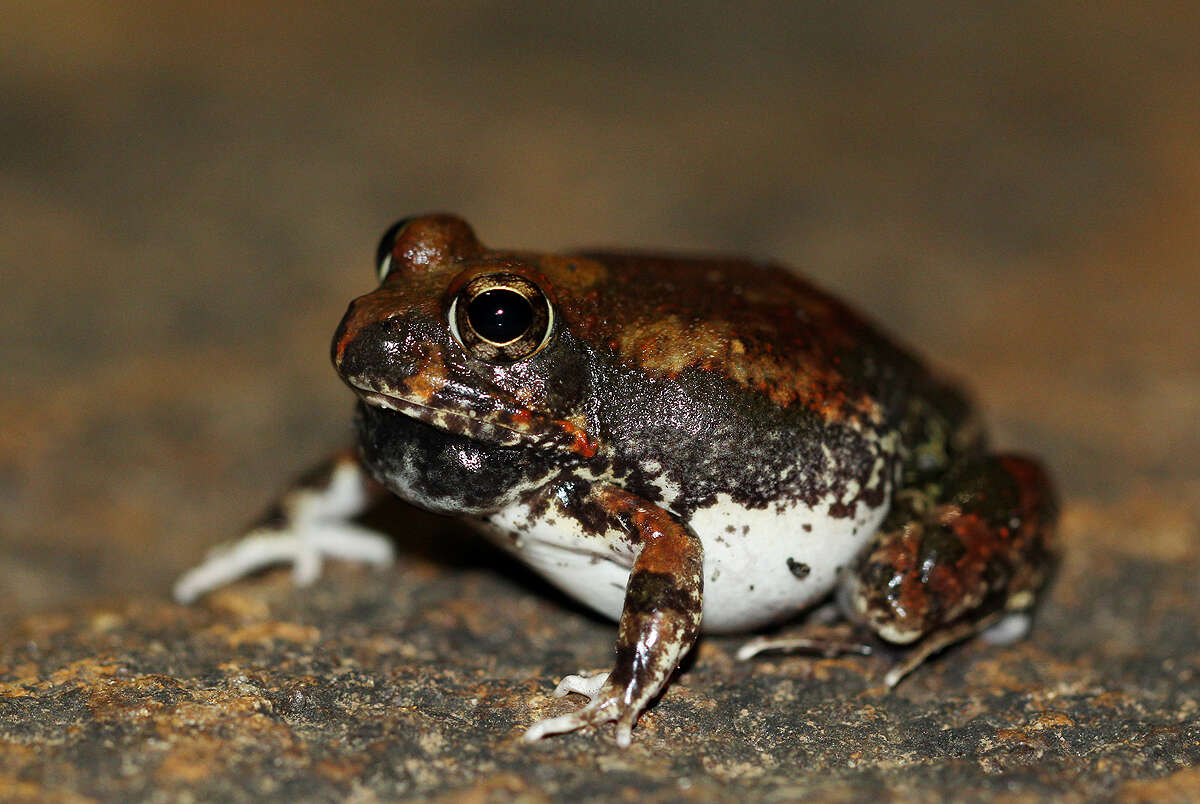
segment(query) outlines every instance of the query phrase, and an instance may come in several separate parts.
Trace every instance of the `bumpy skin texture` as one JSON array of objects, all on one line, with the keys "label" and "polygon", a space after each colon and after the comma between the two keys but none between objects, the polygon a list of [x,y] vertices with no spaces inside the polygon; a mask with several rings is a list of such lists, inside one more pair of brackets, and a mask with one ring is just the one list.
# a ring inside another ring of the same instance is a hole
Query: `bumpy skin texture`
[{"label": "bumpy skin texture", "polygon": [[[1045,574],[1055,513],[1049,481],[1034,461],[989,454],[964,396],[844,305],[782,268],[748,261],[617,253],[546,255],[487,250],[464,221],[444,214],[403,221],[381,244],[382,285],[351,304],[332,341],[337,372],[362,398],[358,418],[362,461],[379,482],[405,499],[434,511],[469,516],[521,557],[556,524],[571,523],[570,550],[603,554],[627,569],[614,668],[607,678],[566,685],[594,698],[583,710],[535,725],[531,739],[615,719],[622,744],[641,710],[662,689],[702,624],[722,618],[704,603],[706,583],[731,583],[705,566],[706,551],[738,556],[739,531],[731,524],[719,535],[694,530],[713,511],[788,517],[810,511],[846,544],[828,543],[859,563],[845,572],[840,598],[847,615],[893,642],[908,643],[927,637],[934,649],[978,629],[1006,609],[1027,606]],[[463,315],[479,279],[493,277],[537,289],[553,319],[547,336],[530,355],[499,355],[504,347],[468,346]],[[752,626],[790,613],[812,597],[797,597],[791,609],[749,583],[727,627]],[[783,529],[767,536],[769,543],[795,541],[801,561],[786,553],[788,577],[802,582],[816,566],[826,573],[813,589],[826,593],[838,567],[824,567],[803,553],[804,535]],[[549,564],[540,568],[569,592],[577,591]],[[889,508],[891,513],[872,543],[872,533]]]}]

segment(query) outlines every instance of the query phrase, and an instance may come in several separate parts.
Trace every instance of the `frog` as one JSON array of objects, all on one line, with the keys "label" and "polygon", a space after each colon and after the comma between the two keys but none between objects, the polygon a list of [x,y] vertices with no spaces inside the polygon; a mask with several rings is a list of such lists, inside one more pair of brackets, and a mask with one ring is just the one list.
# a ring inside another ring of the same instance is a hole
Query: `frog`
[{"label": "frog", "polygon": [[[523,734],[527,742],[614,722],[616,744],[629,746],[637,719],[662,692],[701,633],[751,633],[831,606],[858,633],[899,653],[884,679],[889,689],[936,652],[980,632],[1021,635],[1056,557],[1057,492],[1045,468],[1034,456],[991,450],[976,407],[962,387],[855,310],[784,266],[763,260],[628,250],[589,250],[551,254],[486,248],[466,221],[448,213],[405,217],[386,230],[376,250],[377,287],[352,301],[331,339],[334,370],[356,396],[357,448],[343,451],[287,492],[262,524],[182,577],[174,593],[184,603],[269,564],[291,563],[297,582],[312,583],[326,557],[385,565],[393,558],[391,542],[353,519],[388,493],[422,509],[461,518],[571,597],[618,623],[611,669],[563,677],[554,695],[582,694],[587,702],[573,711],[537,720]],[[867,641],[776,636],[755,638],[738,653],[744,659],[769,649],[869,650]]]}]

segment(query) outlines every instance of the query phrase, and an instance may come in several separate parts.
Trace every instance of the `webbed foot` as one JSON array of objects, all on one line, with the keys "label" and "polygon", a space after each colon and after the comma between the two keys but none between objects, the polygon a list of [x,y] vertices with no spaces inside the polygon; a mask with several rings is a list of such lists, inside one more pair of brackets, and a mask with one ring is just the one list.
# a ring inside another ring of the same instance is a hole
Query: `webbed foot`
[{"label": "webbed foot", "polygon": [[623,691],[617,685],[608,683],[610,672],[600,672],[588,675],[570,675],[563,678],[554,691],[555,697],[563,697],[571,693],[583,694],[590,702],[577,711],[538,721],[525,732],[522,738],[524,742],[535,742],[549,735],[565,733],[614,721],[616,722],[616,743],[623,748],[631,744],[633,727],[642,708],[627,703]]},{"label": "webbed foot", "polygon": [[381,533],[347,523],[302,522],[286,530],[258,529],[251,531],[238,541],[217,546],[205,558],[203,562],[187,571],[178,579],[173,588],[173,599],[182,604],[190,604],[206,594],[265,568],[277,565],[292,565],[294,582],[299,586],[309,585],[319,578],[324,558],[331,558],[380,566],[389,566],[395,558],[390,540]]},{"label": "webbed foot", "polygon": [[318,578],[325,557],[384,566],[393,562],[392,543],[385,535],[347,521],[362,512],[381,491],[367,475],[354,455],[341,452],[329,462],[299,481],[293,489],[285,493],[265,523],[251,530],[239,540],[214,548],[199,565],[185,572],[174,585],[173,596],[178,603],[188,604],[208,593],[264,568],[281,564],[292,565],[294,581],[301,586],[310,584]]}]

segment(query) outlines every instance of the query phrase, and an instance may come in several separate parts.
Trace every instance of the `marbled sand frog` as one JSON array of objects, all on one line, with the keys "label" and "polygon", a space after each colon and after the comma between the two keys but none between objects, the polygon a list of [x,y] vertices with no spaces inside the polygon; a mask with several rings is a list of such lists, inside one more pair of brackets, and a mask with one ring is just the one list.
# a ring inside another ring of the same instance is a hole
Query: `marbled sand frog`
[{"label": "marbled sand frog", "polygon": [[[358,396],[358,453],[345,453],[286,496],[272,519],[181,578],[175,594],[183,602],[270,563],[292,562],[300,582],[315,579],[324,555],[386,564],[392,551],[386,538],[349,521],[384,489],[427,510],[462,516],[570,595],[619,622],[612,672],[564,678],[556,694],[583,693],[591,702],[572,713],[540,721],[525,733],[528,740],[615,720],[617,743],[628,745],[636,718],[667,682],[700,631],[741,632],[780,621],[833,595],[843,615],[889,643],[912,646],[884,679],[891,686],[935,651],[1005,619],[1018,625],[1048,571],[1056,513],[1053,489],[1043,469],[1031,458],[990,452],[965,396],[852,310],[781,267],[751,261],[615,252],[550,255],[485,249],[467,223],[447,214],[404,219],[387,231],[377,251],[378,288],[352,302],[332,340],[335,370]],[[782,638],[752,642],[741,654],[811,643]]]}]

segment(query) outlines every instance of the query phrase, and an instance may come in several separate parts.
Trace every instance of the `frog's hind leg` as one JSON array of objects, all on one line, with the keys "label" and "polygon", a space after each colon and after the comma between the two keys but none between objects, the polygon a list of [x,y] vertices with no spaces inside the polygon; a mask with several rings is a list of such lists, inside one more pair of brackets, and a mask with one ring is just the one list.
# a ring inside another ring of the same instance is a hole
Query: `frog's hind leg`
[{"label": "frog's hind leg", "polygon": [[260,524],[254,527],[239,540],[213,549],[201,564],[185,572],[174,585],[174,598],[181,603],[191,603],[205,594],[264,568],[279,564],[292,564],[295,583],[305,586],[319,577],[322,560],[327,557],[385,566],[393,560],[392,544],[385,535],[349,522],[386,493],[364,469],[352,451],[340,452],[300,479],[281,498]]},{"label": "frog's hind leg", "polygon": [[939,487],[921,495],[927,504],[902,504],[889,519],[886,527],[838,589],[838,602],[848,618],[871,629],[889,643],[914,647],[884,678],[891,687],[933,654],[980,631],[995,628],[1002,639],[1007,627],[1022,624],[1006,615],[1024,615],[1048,573],[1053,555],[1052,537],[1058,510],[1051,482],[1042,467],[1032,459],[1015,455],[987,455],[968,461],[949,473]]}]

